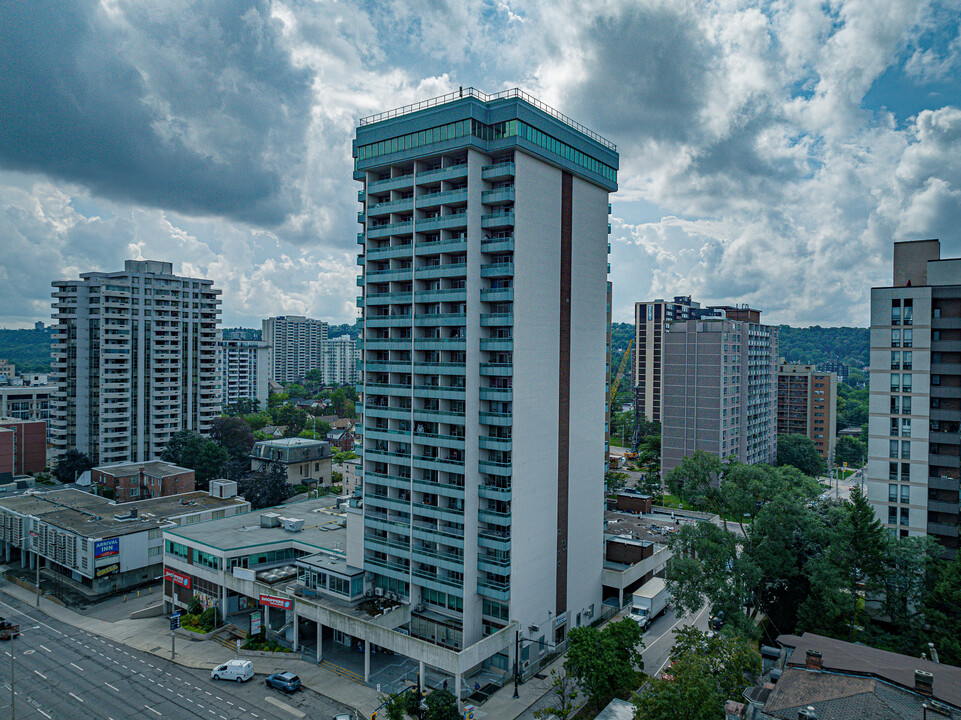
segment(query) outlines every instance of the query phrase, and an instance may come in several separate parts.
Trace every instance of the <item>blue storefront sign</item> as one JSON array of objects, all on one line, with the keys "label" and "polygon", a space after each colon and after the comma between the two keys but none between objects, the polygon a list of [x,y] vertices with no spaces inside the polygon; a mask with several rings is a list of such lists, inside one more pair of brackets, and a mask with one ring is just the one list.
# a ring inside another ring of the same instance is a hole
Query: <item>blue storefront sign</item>
[{"label": "blue storefront sign", "polygon": [[113,538],[111,539],[95,541],[94,556],[95,560],[101,560],[107,558],[115,558],[119,555],[120,545],[119,538]]}]

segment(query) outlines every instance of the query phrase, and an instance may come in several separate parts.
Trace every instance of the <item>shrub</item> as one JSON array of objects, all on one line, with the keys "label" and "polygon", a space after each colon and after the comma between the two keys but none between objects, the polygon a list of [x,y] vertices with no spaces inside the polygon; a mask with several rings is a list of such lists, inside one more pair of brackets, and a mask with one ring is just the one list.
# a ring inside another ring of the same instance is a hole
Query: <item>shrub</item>
[{"label": "shrub", "polygon": [[200,627],[206,632],[210,632],[216,628],[219,624],[219,612],[217,608],[211,607],[206,610],[200,615],[199,622]]},{"label": "shrub", "polygon": [[203,611],[203,607],[198,597],[193,596],[188,603],[186,611],[188,615],[200,615]]},{"label": "shrub", "polygon": [[309,490],[305,484],[298,484],[293,487],[295,494],[300,494],[305,493]]}]

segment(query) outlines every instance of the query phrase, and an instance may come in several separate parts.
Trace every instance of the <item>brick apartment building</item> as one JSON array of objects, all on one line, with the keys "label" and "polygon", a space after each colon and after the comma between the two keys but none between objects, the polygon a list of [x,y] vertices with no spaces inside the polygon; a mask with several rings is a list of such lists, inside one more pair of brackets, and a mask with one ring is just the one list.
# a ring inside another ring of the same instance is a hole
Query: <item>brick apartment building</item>
[{"label": "brick apartment building", "polygon": [[0,477],[8,472],[12,475],[23,475],[41,472],[47,464],[46,431],[46,422],[42,420],[21,420],[3,417],[0,421],[0,433],[3,437],[0,441]]},{"label": "brick apartment building", "polygon": [[91,484],[102,491],[111,490],[116,502],[126,502],[145,499],[162,497],[195,491],[195,471],[157,460],[140,463],[117,463],[94,468],[91,472]]}]

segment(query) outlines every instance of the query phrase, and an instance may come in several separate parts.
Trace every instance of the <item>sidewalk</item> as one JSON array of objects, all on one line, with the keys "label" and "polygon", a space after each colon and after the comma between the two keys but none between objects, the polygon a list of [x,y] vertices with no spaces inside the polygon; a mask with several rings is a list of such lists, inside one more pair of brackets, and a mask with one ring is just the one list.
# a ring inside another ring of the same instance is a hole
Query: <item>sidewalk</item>
[{"label": "sidewalk", "polygon": [[[41,599],[40,612],[77,628],[170,661],[171,642],[168,618],[164,616],[138,620],[124,619],[111,622],[85,616],[46,599]],[[295,659],[287,660],[271,658],[248,658],[254,663],[255,673],[269,674],[282,669],[293,672],[300,676],[303,686],[353,709],[363,718],[368,718],[381,702],[375,689],[362,685],[309,662]],[[211,641],[194,641],[177,636],[174,662],[187,667],[208,670],[233,656],[229,650]],[[25,603],[33,609],[35,597],[33,592],[5,581],[0,591]]]},{"label": "sidewalk", "polygon": [[[171,659],[171,642],[168,617],[164,616],[144,619],[124,619],[108,621],[74,611],[43,597],[40,604],[40,612],[77,628],[167,660]],[[298,674],[304,687],[353,709],[363,718],[369,718],[382,702],[377,691],[310,662],[295,659],[249,658],[254,664],[255,672],[265,674],[286,670]],[[519,699],[513,699],[513,682],[507,684],[475,710],[477,720],[515,720],[547,693],[547,682],[532,679],[518,688]],[[208,670],[234,655],[227,649],[211,641],[192,641],[178,635],[174,662],[187,667]],[[33,610],[35,596],[33,591],[4,581],[0,591],[25,603]],[[548,677],[551,669],[560,669],[565,658],[561,657],[539,671]]]}]

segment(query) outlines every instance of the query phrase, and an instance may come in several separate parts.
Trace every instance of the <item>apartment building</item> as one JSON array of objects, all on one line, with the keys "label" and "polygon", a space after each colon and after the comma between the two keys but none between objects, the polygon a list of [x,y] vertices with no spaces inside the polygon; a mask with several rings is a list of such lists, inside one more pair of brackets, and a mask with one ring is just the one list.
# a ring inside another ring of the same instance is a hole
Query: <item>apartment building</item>
[{"label": "apartment building", "polygon": [[[458,650],[503,637],[511,622],[517,622],[526,665],[569,631],[600,616],[603,540],[603,461],[605,444],[608,194],[616,190],[617,152],[611,143],[517,89],[491,95],[465,90],[360,121],[354,145],[355,178],[361,182],[359,304],[363,309],[363,460],[364,566],[378,589],[412,603],[410,636]],[[509,631],[508,645],[487,660],[494,669],[507,670],[514,633]]]},{"label": "apartment building", "polygon": [[356,340],[347,335],[343,335],[326,341],[323,352],[323,373],[324,383],[328,385],[341,385],[356,384],[358,377],[358,366],[360,354]]},{"label": "apartment building", "polygon": [[664,336],[673,323],[712,314],[710,310],[702,309],[699,303],[692,302],[691,296],[675,296],[673,301],[658,300],[635,303],[635,333],[633,374],[635,394],[635,418],[661,422],[661,401]]},{"label": "apartment building", "polygon": [[57,388],[51,402],[50,423],[51,442],[60,454],[73,447],[89,455],[96,465],[128,461],[139,462],[159,457],[172,434],[186,428],[205,433],[222,407],[217,368],[217,343],[221,296],[211,280],[174,275],[170,262],[127,260],[123,271],[83,273],[80,280],[54,281],[54,318],[52,382]]},{"label": "apartment building", "polygon": [[224,408],[235,408],[240,400],[248,399],[257,401],[261,409],[266,408],[268,397],[269,353],[269,344],[264,342],[225,337],[217,342],[219,372],[221,388],[221,400]]},{"label": "apartment building", "polygon": [[893,286],[871,288],[871,341],[867,495],[877,515],[890,531],[904,536],[931,535],[953,553],[958,549],[959,500],[959,430],[961,426],[961,258],[941,259],[939,240],[894,243]]},{"label": "apartment building", "polygon": [[759,324],[760,312],[747,308],[715,308],[723,315],[673,323],[665,335],[663,352],[662,473],[668,472],[697,450],[709,452],[723,458],[731,457],[747,464],[772,463],[776,460],[777,404],[776,380],[778,352],[777,327]]},{"label": "apartment building", "polygon": [[91,470],[91,484],[101,494],[119,503],[195,492],[195,471],[158,460],[140,463],[119,463],[96,467]]},{"label": "apartment building", "polygon": [[51,399],[56,390],[55,385],[45,384],[0,386],[0,417],[7,417],[19,420],[46,421],[47,441],[51,438],[50,427],[50,405]]},{"label": "apartment building", "polygon": [[810,438],[829,467],[833,466],[836,431],[837,375],[833,372],[820,372],[812,365],[781,363],[778,369],[777,394],[777,435],[801,434]]},{"label": "apartment building", "polygon": [[269,317],[262,321],[262,341],[269,345],[268,360],[268,378],[278,383],[295,382],[302,382],[310,370],[321,369],[323,365],[323,351],[328,335],[328,323],[303,316],[290,316]]}]

